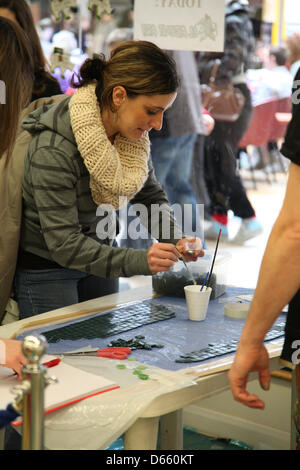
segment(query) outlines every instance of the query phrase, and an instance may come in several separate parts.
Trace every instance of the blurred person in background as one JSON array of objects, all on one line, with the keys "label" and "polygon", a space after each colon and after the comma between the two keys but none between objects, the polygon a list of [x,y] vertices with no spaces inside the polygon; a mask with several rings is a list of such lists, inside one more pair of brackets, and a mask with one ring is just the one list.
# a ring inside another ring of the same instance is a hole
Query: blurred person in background
[{"label": "blurred person in background", "polygon": [[288,62],[288,51],[286,47],[280,46],[269,46],[263,58],[263,67],[256,69],[249,69],[247,72],[247,83],[251,91],[252,101],[254,105],[258,105],[269,100],[286,98],[291,96],[293,81],[293,77],[287,66]]},{"label": "blurred person in background", "polygon": [[211,220],[210,207],[211,202],[207,188],[205,177],[204,147],[205,143],[206,136],[210,135],[213,130],[215,123],[215,121],[206,109],[202,109],[202,117],[204,125],[204,134],[198,134],[196,142],[194,148],[194,152],[191,171],[190,178],[190,182],[193,188],[197,204],[203,204],[204,208],[204,219],[208,221]]},{"label": "blurred person in background", "polygon": [[93,31],[91,43],[91,47],[90,54],[95,53],[107,53],[105,46],[106,41],[109,34],[114,30],[121,28],[132,28],[133,24],[133,19],[132,15],[133,9],[133,0],[110,0],[110,4],[112,9],[112,14],[103,14],[100,20],[96,18],[93,19]]},{"label": "blurred person in background", "polygon": [[59,85],[57,81],[50,73],[41,45],[30,8],[26,0],[0,0],[0,16],[11,20],[15,22],[24,30],[32,45],[32,50],[34,65],[34,83],[31,101],[35,100],[38,98],[47,97],[62,93]]},{"label": "blurred person in background", "polygon": [[203,119],[200,86],[195,57],[193,51],[166,51],[175,60],[180,80],[180,84],[177,97],[172,107],[165,114],[161,130],[152,130],[150,134],[151,146],[151,153],[154,169],[157,179],[164,189],[171,204],[178,204],[181,209],[183,232],[191,236],[194,231],[203,241],[203,226],[201,218],[202,214],[198,210],[195,194],[190,180],[195,144],[198,135],[206,132]]},{"label": "blurred person in background", "polygon": [[205,232],[205,238],[216,240],[220,229],[222,229],[222,241],[229,241],[228,222],[228,211],[232,210],[235,216],[241,219],[240,227],[234,238],[230,241],[234,243],[242,243],[262,233],[262,227],[256,216],[254,208],[248,198],[242,181],[237,169],[238,145],[250,122],[252,114],[252,107],[250,91],[246,82],[246,72],[249,67],[254,49],[254,38],[252,26],[247,7],[248,2],[244,0],[226,0],[225,31],[225,39],[224,50],[223,54],[211,53],[200,53],[197,59],[201,83],[208,83],[211,72],[215,59],[219,58],[221,62],[217,72],[216,82],[228,82],[232,81],[233,85],[241,91],[245,98],[245,104],[238,119],[233,122],[216,121],[213,131],[205,140],[205,177],[211,204],[210,210],[212,218],[212,224]]}]

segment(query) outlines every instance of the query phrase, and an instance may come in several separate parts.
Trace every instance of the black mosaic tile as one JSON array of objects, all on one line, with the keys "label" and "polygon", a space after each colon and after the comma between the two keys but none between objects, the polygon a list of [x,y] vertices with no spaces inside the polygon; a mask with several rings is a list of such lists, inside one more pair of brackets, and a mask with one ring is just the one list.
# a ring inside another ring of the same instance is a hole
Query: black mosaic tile
[{"label": "black mosaic tile", "polygon": [[49,343],[55,343],[61,340],[75,340],[83,338],[89,339],[109,337],[127,331],[129,331],[144,325],[166,320],[175,317],[175,313],[166,306],[155,303],[140,301],[132,304],[119,307],[101,315],[77,322],[42,333],[46,338]]},{"label": "black mosaic tile", "polygon": [[[197,351],[193,351],[182,355],[175,361],[181,363],[200,362],[216,357],[235,352],[238,346],[239,340],[234,340],[224,343],[221,342],[217,343],[208,344],[208,346]],[[272,340],[280,337],[284,335],[285,326],[285,322],[281,322],[272,328],[267,334],[264,341]]]}]

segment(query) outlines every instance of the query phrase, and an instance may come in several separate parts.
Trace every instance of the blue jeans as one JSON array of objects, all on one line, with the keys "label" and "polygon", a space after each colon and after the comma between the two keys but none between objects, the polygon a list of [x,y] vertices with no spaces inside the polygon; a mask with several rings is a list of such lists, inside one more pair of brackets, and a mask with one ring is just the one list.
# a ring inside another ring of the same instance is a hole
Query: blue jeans
[{"label": "blue jeans", "polygon": [[118,292],[119,279],[106,279],[75,270],[72,270],[64,268],[35,270],[18,268],[15,277],[15,293],[20,312],[20,320],[28,317],[70,305],[85,301],[113,293]]},{"label": "blue jeans", "polygon": [[[173,137],[153,137],[151,140],[151,156],[156,177],[158,181],[164,189],[171,205],[179,204],[184,212],[184,205],[189,205],[191,210],[192,218],[192,226],[195,231],[196,227],[196,219],[200,217],[196,205],[196,200],[194,192],[190,182],[190,176],[195,144],[197,135],[189,134]],[[188,234],[188,230],[183,226],[183,231]],[[197,236],[201,236],[198,232]]]}]

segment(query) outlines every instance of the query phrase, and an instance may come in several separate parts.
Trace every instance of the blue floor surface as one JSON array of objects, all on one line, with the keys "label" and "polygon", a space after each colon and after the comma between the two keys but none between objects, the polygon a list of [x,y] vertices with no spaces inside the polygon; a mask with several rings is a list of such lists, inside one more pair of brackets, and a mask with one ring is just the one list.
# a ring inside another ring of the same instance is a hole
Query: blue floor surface
[{"label": "blue floor surface", "polygon": [[[184,427],[183,434],[183,450],[252,450],[252,448],[246,444],[242,442],[230,439],[221,439],[211,438],[198,433],[197,431],[193,429],[188,427]],[[124,450],[123,438],[121,437],[105,450]]]}]

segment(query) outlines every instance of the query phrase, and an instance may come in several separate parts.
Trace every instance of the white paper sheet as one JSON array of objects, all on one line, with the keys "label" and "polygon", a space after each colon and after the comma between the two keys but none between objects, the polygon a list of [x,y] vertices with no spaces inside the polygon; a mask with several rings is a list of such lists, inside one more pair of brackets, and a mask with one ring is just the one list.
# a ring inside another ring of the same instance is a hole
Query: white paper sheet
[{"label": "white paper sheet", "polygon": [[[117,385],[114,381],[82,370],[62,362],[56,366],[48,369],[47,375],[57,379],[57,383],[52,383],[45,388],[45,410],[51,410],[60,406],[66,405],[79,399],[101,391],[116,387]],[[11,391],[13,387],[21,383],[10,368],[0,367],[0,409],[6,409],[7,405],[13,401],[14,397]],[[58,357],[44,355],[42,362],[47,362]]]}]

